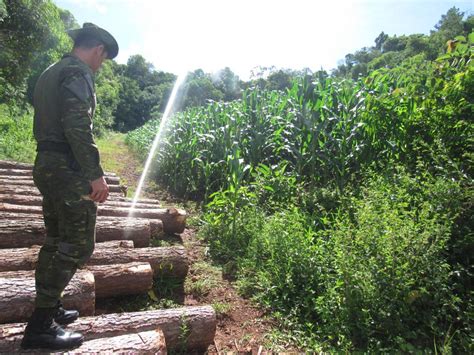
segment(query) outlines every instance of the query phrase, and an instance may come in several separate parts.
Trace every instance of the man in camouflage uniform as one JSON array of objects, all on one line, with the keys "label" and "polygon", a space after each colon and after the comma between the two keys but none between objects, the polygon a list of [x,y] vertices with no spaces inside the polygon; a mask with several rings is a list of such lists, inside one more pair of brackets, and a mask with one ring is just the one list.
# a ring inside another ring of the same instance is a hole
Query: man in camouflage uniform
[{"label": "man in camouflage uniform", "polygon": [[83,28],[68,32],[74,41],[73,51],[44,71],[38,80],[34,93],[34,134],[37,141],[37,152],[33,173],[35,183],[43,195],[43,213],[47,234],[46,241],[40,251],[36,273],[36,291],[35,310],[28,323],[22,343],[23,348],[45,348],[60,349],[73,348],[82,344],[84,338],[80,333],[66,331],[57,324],[69,324],[78,318],[78,312],[65,310],[62,306],[60,300],[63,291],[75,273],[90,257],[94,249],[97,202],[102,203],[108,198],[108,188],[99,159],[99,154],[92,135],[92,121],[96,103],[93,76],[105,59],[114,58],[118,52],[117,42],[108,32],[90,23],[85,23]]}]

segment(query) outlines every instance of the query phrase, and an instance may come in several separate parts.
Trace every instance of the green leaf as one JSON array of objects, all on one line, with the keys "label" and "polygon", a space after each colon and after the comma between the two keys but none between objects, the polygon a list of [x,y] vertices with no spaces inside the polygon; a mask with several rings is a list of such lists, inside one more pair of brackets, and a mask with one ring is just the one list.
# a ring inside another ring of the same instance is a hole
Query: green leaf
[{"label": "green leaf", "polygon": [[471,32],[468,36],[468,43],[470,44],[474,44],[474,32]]}]

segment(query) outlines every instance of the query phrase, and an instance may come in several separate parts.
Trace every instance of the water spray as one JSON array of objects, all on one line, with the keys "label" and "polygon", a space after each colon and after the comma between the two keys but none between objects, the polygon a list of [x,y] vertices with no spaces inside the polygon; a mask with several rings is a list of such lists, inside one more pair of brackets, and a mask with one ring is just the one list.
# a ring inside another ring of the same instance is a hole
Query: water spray
[{"label": "water spray", "polygon": [[175,103],[178,91],[181,86],[186,78],[186,74],[182,72],[177,78],[163,115],[157,132],[154,139],[150,150],[142,173],[140,177],[139,182],[132,201],[132,204],[129,211],[129,216],[132,216],[134,210],[139,197],[144,186],[144,183],[150,167],[151,163],[156,151],[160,144],[162,139],[162,136],[166,128]]}]

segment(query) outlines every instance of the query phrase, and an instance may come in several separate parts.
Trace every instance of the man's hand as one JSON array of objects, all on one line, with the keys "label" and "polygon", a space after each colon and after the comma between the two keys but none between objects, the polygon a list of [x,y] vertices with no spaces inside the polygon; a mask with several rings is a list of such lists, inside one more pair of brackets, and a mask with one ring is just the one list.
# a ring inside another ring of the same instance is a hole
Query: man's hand
[{"label": "man's hand", "polygon": [[90,195],[91,199],[96,202],[102,203],[106,201],[106,200],[109,195],[109,188],[107,183],[104,177],[103,176],[93,181],[92,180],[91,185],[92,191]]}]

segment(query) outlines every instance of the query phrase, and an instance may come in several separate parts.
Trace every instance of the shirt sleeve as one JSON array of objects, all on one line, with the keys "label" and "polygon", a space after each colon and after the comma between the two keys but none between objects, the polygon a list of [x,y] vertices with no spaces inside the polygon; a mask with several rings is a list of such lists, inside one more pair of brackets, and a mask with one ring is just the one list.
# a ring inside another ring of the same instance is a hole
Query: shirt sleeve
[{"label": "shirt sleeve", "polygon": [[71,148],[75,158],[87,179],[92,181],[103,176],[104,172],[100,164],[100,156],[92,134],[92,121],[95,105],[95,97],[90,83],[92,82],[91,78],[86,77],[88,74],[77,72],[66,77],[62,82],[60,89],[61,113],[61,119],[65,136]]}]

